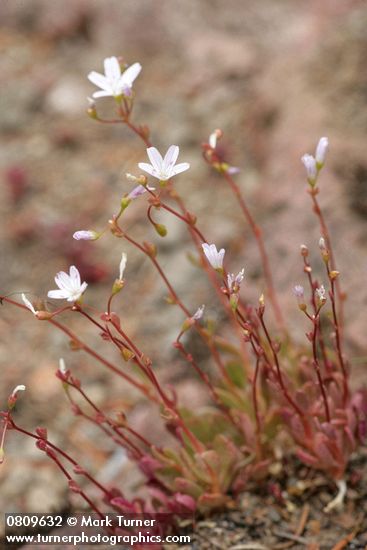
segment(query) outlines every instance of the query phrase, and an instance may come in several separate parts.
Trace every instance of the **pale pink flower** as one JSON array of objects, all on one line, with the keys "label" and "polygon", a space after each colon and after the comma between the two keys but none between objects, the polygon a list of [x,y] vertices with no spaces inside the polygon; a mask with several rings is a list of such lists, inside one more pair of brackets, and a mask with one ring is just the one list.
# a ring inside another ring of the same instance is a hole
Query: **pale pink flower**
[{"label": "pale pink flower", "polygon": [[228,168],[226,170],[227,173],[231,175],[235,175],[239,173],[240,173],[240,168],[235,166],[228,166]]},{"label": "pale pink flower", "polygon": [[320,302],[325,302],[326,300],[326,291],[324,285],[321,285],[320,287],[316,289],[315,293]]},{"label": "pale pink flower", "polygon": [[115,97],[119,97],[122,95],[129,96],[131,95],[133,83],[139,74],[142,68],[139,63],[134,63],[122,72],[120,64],[116,57],[109,57],[104,60],[104,75],[93,71],[88,74],[88,79],[94,84],[102,90],[93,93],[93,98],[105,97],[110,96]]},{"label": "pale pink flower", "polygon": [[161,155],[155,147],[151,147],[147,148],[147,153],[151,164],[145,163],[139,163],[138,165],[140,169],[148,173],[161,181],[167,181],[172,177],[190,168],[190,164],[185,162],[186,163],[175,164],[178,158],[179,152],[179,147],[175,145],[171,145],[167,151],[163,159]]},{"label": "pale pink flower", "polygon": [[303,299],[304,297],[304,287],[300,285],[295,285],[293,289],[293,292],[297,299]]},{"label": "pale pink flower", "polygon": [[318,172],[315,158],[311,155],[307,154],[304,154],[301,159],[306,169],[307,176],[308,180],[311,184],[315,183],[317,178]]},{"label": "pale pink flower", "polygon": [[155,189],[156,188],[146,185],[147,186],[141,185],[139,185],[135,187],[127,196],[128,199],[133,200],[137,198],[143,194],[148,190],[150,191],[154,191]]},{"label": "pale pink flower", "polygon": [[227,278],[227,280],[228,288],[232,291],[235,286],[237,290],[238,290],[244,278],[244,267],[235,277],[233,273],[228,273]]},{"label": "pale pink flower", "polygon": [[315,159],[318,167],[321,168],[324,164],[326,156],[329,146],[329,142],[327,137],[321,137],[319,141],[316,150],[315,155]]},{"label": "pale pink flower", "polygon": [[48,297],[56,299],[65,299],[70,302],[74,302],[78,300],[82,295],[85,291],[88,286],[86,282],[81,283],[80,273],[75,266],[71,266],[69,270],[69,274],[62,271],[57,274],[55,278],[56,285],[60,288],[57,290],[52,290],[48,292]]},{"label": "pale pink flower", "polygon": [[222,248],[219,252],[214,244],[209,245],[207,242],[202,244],[203,251],[208,261],[213,268],[220,271],[223,269],[223,261],[225,253],[225,249]]},{"label": "pale pink flower", "polygon": [[80,231],[76,231],[73,235],[74,240],[94,240],[98,239],[100,235],[96,232],[92,230],[78,230]]}]

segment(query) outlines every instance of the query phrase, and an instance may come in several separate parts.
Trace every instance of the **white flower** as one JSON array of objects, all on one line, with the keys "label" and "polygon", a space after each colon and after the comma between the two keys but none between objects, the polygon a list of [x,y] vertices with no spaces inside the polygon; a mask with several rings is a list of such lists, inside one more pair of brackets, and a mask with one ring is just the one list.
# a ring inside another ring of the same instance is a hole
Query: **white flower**
[{"label": "white flower", "polygon": [[205,305],[204,304],[200,307],[199,307],[192,317],[192,319],[196,321],[202,318],[205,309]]},{"label": "white flower", "polygon": [[326,291],[324,285],[322,285],[318,288],[317,288],[315,292],[320,302],[325,302],[326,300]]},{"label": "white flower", "polygon": [[152,147],[147,148],[147,153],[151,164],[145,163],[139,163],[138,165],[140,169],[148,173],[161,181],[167,181],[172,177],[190,168],[190,163],[182,163],[175,165],[179,154],[179,147],[175,145],[171,145],[165,155],[164,160],[156,148]]},{"label": "white flower", "polygon": [[34,307],[32,303],[27,299],[24,293],[22,293],[21,296],[23,301],[26,306],[33,314],[33,315],[37,316],[38,312]]},{"label": "white flower", "polygon": [[118,97],[122,95],[130,96],[131,94],[133,83],[139,74],[142,68],[139,63],[135,63],[122,72],[118,59],[116,57],[112,57],[104,59],[104,67],[105,75],[93,71],[88,74],[88,79],[94,84],[102,90],[93,93],[93,98],[105,97],[107,96]]},{"label": "white flower", "polygon": [[127,259],[127,254],[123,252],[122,255],[119,267],[119,280],[122,281],[123,279],[123,275],[126,267]]},{"label": "white flower", "polygon": [[59,361],[59,371],[63,374],[65,375],[67,371],[64,359],[62,358],[60,358]]},{"label": "white flower", "polygon": [[18,392],[20,391],[24,391],[26,390],[26,386],[24,385],[17,385],[14,389],[11,395],[13,398],[16,397]]},{"label": "white flower", "polygon": [[325,240],[322,236],[319,240],[319,247],[321,251],[323,251],[327,249]]},{"label": "white flower", "polygon": [[316,162],[315,158],[311,155],[307,154],[304,154],[301,159],[306,169],[308,181],[313,185],[316,181],[318,173]]},{"label": "white flower", "polygon": [[223,269],[223,260],[225,253],[225,249],[222,248],[220,251],[217,251],[216,245],[214,244],[209,245],[207,242],[202,244],[203,251],[208,261],[213,268],[220,271]]},{"label": "white flower", "polygon": [[303,299],[304,297],[304,287],[300,285],[295,285],[293,289],[293,292],[297,299]]},{"label": "white flower", "polygon": [[97,240],[100,235],[96,232],[92,230],[78,230],[80,231],[76,231],[73,235],[74,240]]},{"label": "white flower", "polygon": [[320,168],[324,165],[326,154],[328,150],[329,144],[328,138],[326,137],[321,137],[319,141],[316,150],[315,155],[315,159],[318,166],[318,168]]},{"label": "white flower", "polygon": [[209,144],[212,149],[216,149],[218,138],[219,140],[222,136],[223,135],[221,130],[220,129],[216,129],[210,134],[209,139]]},{"label": "white flower", "polygon": [[227,280],[228,288],[232,291],[234,285],[236,286],[238,290],[244,278],[244,267],[235,277],[234,274],[228,273],[227,278]]},{"label": "white flower", "polygon": [[81,280],[79,272],[75,266],[71,266],[69,270],[69,274],[62,271],[57,274],[55,278],[56,285],[59,287],[59,290],[52,290],[48,292],[48,297],[58,299],[65,299],[70,302],[74,302],[78,300],[84,292],[88,286],[86,282],[81,283]]}]

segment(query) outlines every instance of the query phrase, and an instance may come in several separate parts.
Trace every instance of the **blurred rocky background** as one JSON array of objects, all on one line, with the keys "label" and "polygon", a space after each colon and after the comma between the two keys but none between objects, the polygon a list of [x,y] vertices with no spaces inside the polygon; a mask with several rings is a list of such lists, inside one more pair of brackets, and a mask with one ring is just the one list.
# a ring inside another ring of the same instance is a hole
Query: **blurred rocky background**
[{"label": "blurred rocky background", "polygon": [[[220,178],[208,170],[201,157],[200,145],[215,127],[225,131],[221,146],[231,164],[241,167],[237,180],[264,233],[277,289],[294,338],[303,340],[306,326],[295,305],[291,286],[303,281],[299,244],[308,244],[317,273],[322,274],[317,245],[320,234],[306,190],[304,170],[299,159],[304,152],[312,153],[320,135],[329,136],[331,147],[320,185],[320,201],[331,229],[342,284],[348,295],[346,306],[347,346],[354,368],[355,384],[365,376],[366,277],[367,183],[366,131],[367,127],[366,2],[353,0],[152,0],[52,0],[0,0],[1,135],[0,162],[0,294],[25,292],[34,300],[45,297],[56,272],[75,263],[89,284],[85,301],[102,312],[123,251],[128,252],[127,287],[114,303],[127,331],[153,359],[162,378],[173,381],[182,401],[194,408],[204,401],[200,386],[171,347],[183,320],[181,312],[165,303],[166,290],[148,262],[123,242],[108,235],[96,243],[74,242],[71,235],[78,229],[101,229],[118,208],[120,197],[132,188],[123,174],[136,171],[138,161],[146,161],[144,145],[123,126],[104,126],[88,118],[86,97],[95,89],[87,80],[89,70],[101,71],[104,56],[122,56],[129,63],[139,61],[144,68],[135,85],[134,121],[150,125],[154,144],[163,151],[172,143],[180,145],[180,161],[190,161],[192,169],[176,179],[177,188],[210,240],[227,249],[231,272],[246,267],[245,295],[255,301],[264,288],[257,249],[233,197]],[[48,427],[51,438],[75,454],[103,480],[133,491],[136,478],[123,452],[117,452],[98,430],[73,416],[55,374],[60,356],[81,380],[88,394],[107,410],[127,410],[134,425],[159,442],[158,420],[132,392],[84,354],[70,350],[66,337],[28,314],[3,304],[0,318],[1,404],[15,385],[25,383],[28,391],[20,396],[16,414],[20,424],[31,430],[40,425]],[[3,511],[44,511],[65,509],[69,501],[65,481],[29,440],[9,433],[6,446],[6,461],[0,471],[0,506]],[[220,310],[208,291],[204,276],[186,259],[192,249],[185,228],[162,213],[155,216],[168,225],[168,236],[161,240],[146,223],[143,197],[129,208],[123,222],[136,237],[158,243],[161,262],[191,311],[206,302],[208,315],[220,321]],[[70,314],[64,320],[99,351],[119,361],[91,328]],[[105,114],[113,111],[113,99],[99,102]],[[207,358],[197,349],[203,362]]]}]

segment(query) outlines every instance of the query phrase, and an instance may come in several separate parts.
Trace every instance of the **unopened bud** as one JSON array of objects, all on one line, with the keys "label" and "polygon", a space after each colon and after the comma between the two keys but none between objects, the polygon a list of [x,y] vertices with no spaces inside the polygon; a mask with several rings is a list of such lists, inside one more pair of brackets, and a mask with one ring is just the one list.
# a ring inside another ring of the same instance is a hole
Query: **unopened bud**
[{"label": "unopened bud", "polygon": [[157,248],[153,243],[145,242],[143,244],[145,250],[150,257],[155,258],[157,255]]},{"label": "unopened bud", "polygon": [[319,240],[319,246],[321,253],[323,259],[325,263],[328,263],[329,259],[329,252],[326,245],[325,239],[322,236]]},{"label": "unopened bud", "polygon": [[234,312],[237,310],[238,302],[239,298],[238,293],[233,293],[235,294],[231,294],[230,299],[230,305],[233,312]]},{"label": "unopened bud", "polygon": [[126,424],[127,418],[125,414],[121,411],[118,411],[115,416],[116,420],[115,421],[118,426],[125,426]]},{"label": "unopened bud", "polygon": [[314,187],[316,183],[318,174],[318,171],[315,158],[311,155],[307,154],[304,154],[301,159],[303,164],[304,164],[306,170],[308,182],[311,186],[312,187]]},{"label": "unopened bud", "polygon": [[295,285],[293,289],[293,292],[297,300],[299,309],[302,311],[306,311],[307,310],[307,306],[304,299],[304,288],[300,285]]},{"label": "unopened bud", "polygon": [[131,200],[128,196],[124,196],[126,197],[122,197],[120,205],[121,206],[121,210],[123,211],[129,206],[132,201]]},{"label": "unopened bud", "polygon": [[16,403],[18,396],[18,392],[20,391],[24,391],[26,390],[26,386],[24,385],[19,385],[17,386],[16,386],[11,394],[8,399],[8,407],[9,409],[13,409]]},{"label": "unopened bud", "polygon": [[220,129],[216,129],[209,137],[209,144],[212,149],[215,149],[217,144],[217,140],[221,139],[223,133]]},{"label": "unopened bud", "polygon": [[147,184],[148,180],[146,176],[144,175],[134,176],[134,175],[130,173],[126,173],[126,178],[130,181],[137,184],[141,185],[145,187]]},{"label": "unopened bud", "polygon": [[192,318],[186,318],[181,327],[181,334],[185,332],[191,328],[195,323],[194,319]]},{"label": "unopened bud", "polygon": [[301,254],[303,257],[307,257],[309,253],[308,247],[305,245],[303,243],[300,247]]},{"label": "unopened bud", "polygon": [[329,275],[330,279],[334,280],[339,276],[340,272],[336,270],[331,270],[333,271],[330,271]]},{"label": "unopened bud", "polygon": [[165,225],[163,224],[154,224],[154,227],[156,231],[161,237],[165,237],[167,234],[167,229]]},{"label": "unopened bud", "polygon": [[129,349],[125,347],[122,347],[121,350],[121,354],[124,360],[127,362],[132,359],[135,355],[134,352]]},{"label": "unopened bud", "polygon": [[327,153],[329,145],[329,142],[327,137],[321,137],[319,141],[316,149],[315,158],[318,170],[319,169],[320,170],[323,166],[325,162],[326,153]]},{"label": "unopened bud", "polygon": [[53,316],[53,314],[49,312],[45,311],[37,311],[36,316],[38,320],[48,320],[52,318]]},{"label": "unopened bud", "polygon": [[47,430],[46,428],[38,427],[37,426],[36,431],[37,434],[41,439],[46,440],[47,440]]},{"label": "unopened bud", "polygon": [[97,119],[98,118],[95,101],[91,98],[87,97],[87,100],[89,104],[87,111],[88,116],[93,119]]},{"label": "unopened bud", "polygon": [[114,295],[115,295],[121,291],[124,286],[125,282],[124,281],[120,279],[116,279],[112,287],[111,294]]}]

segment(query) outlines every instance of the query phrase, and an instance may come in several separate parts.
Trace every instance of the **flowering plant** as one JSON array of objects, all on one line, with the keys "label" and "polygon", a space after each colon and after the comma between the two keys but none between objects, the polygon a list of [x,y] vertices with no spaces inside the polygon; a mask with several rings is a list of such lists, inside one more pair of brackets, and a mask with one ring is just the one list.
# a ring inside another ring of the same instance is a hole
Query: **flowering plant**
[{"label": "flowering plant", "polygon": [[[50,441],[44,428],[30,432],[17,425],[14,415],[14,407],[23,386],[17,386],[10,396],[7,409],[2,412],[3,426],[1,445],[1,459],[7,430],[16,430],[34,439],[39,449],[47,454],[67,478],[70,489],[79,495],[101,516],[101,503],[90,499],[86,484],[77,482],[76,475],[82,476],[97,487],[105,504],[120,511],[168,511],[178,515],[187,512],[206,513],[224,506],[237,494],[245,489],[249,478],[261,479],[268,475],[280,442],[311,468],[322,470],[338,484],[339,493],[326,510],[341,505],[346,491],[345,472],[350,456],[366,439],[367,395],[365,390],[351,391],[349,367],[343,348],[343,297],[329,233],[318,201],[320,173],[325,163],[328,145],[326,136],[320,139],[314,155],[303,155],[302,161],[306,169],[308,189],[320,227],[319,247],[325,270],[324,285],[315,278],[306,245],[302,245],[300,250],[308,292],[299,283],[293,288],[300,311],[309,321],[309,351],[292,340],[287,331],[275,290],[269,261],[262,235],[234,178],[239,169],[225,162],[217,150],[223,132],[216,129],[202,147],[203,158],[210,167],[218,172],[232,191],[257,242],[267,291],[254,306],[246,300],[244,268],[236,275],[229,271],[224,248],[219,249],[201,231],[195,215],[188,211],[174,184],[173,178],[190,169],[188,162],[178,164],[179,146],[171,145],[163,158],[151,142],[149,128],[132,123],[131,114],[135,99],[133,84],[142,69],[137,62],[128,68],[115,57],[105,59],[105,76],[92,71],[88,78],[102,90],[95,92],[92,97],[113,96],[117,112],[116,118],[104,119],[99,116],[96,104],[91,99],[88,113],[91,118],[102,123],[123,123],[143,141],[150,163],[139,162],[138,168],[159,181],[157,189],[149,184],[148,176],[127,174],[127,180],[135,184],[134,189],[122,197],[117,213],[110,218],[106,227],[99,231],[84,229],[75,231],[73,239],[96,241],[108,232],[114,237],[128,242],[149,259],[168,290],[170,302],[180,308],[185,318],[173,345],[195,372],[207,390],[212,405],[201,410],[189,410],[180,406],[179,397],[160,381],[149,357],[133,340],[124,327],[115,299],[125,286],[126,252],[122,253],[118,276],[112,285],[105,310],[98,315],[91,314],[83,302],[88,300],[87,282],[82,282],[77,266],[70,266],[69,274],[61,271],[54,279],[59,289],[48,291],[48,297],[67,301],[67,305],[55,310],[37,309],[23,293],[23,304],[3,295],[1,302],[30,310],[38,320],[44,320],[65,333],[84,351],[140,392],[160,410],[162,421],[176,440],[175,446],[163,447],[156,441],[151,441],[136,431],[122,411],[113,419],[97,406],[84,390],[82,383],[61,361],[56,373],[76,414],[97,425],[118,445],[123,446],[145,475],[150,498],[129,501],[119,489],[104,486],[74,459]],[[204,304],[193,314],[178,294],[160,264],[157,244],[137,241],[124,227],[123,214],[133,200],[145,196],[148,205],[147,219],[161,238],[167,234],[167,228],[153,219],[152,211],[166,210],[186,226],[196,251],[198,268],[204,271],[220,302],[231,329],[231,340],[215,331],[205,321]],[[117,348],[122,361],[136,365],[136,372],[113,363],[86,343],[59,319],[70,312],[80,315],[96,327],[105,344]],[[194,329],[210,353],[213,367],[208,373],[187,347],[184,334]],[[272,310],[275,319],[276,337],[268,322]],[[86,410],[75,400],[76,393],[84,402]]]}]

